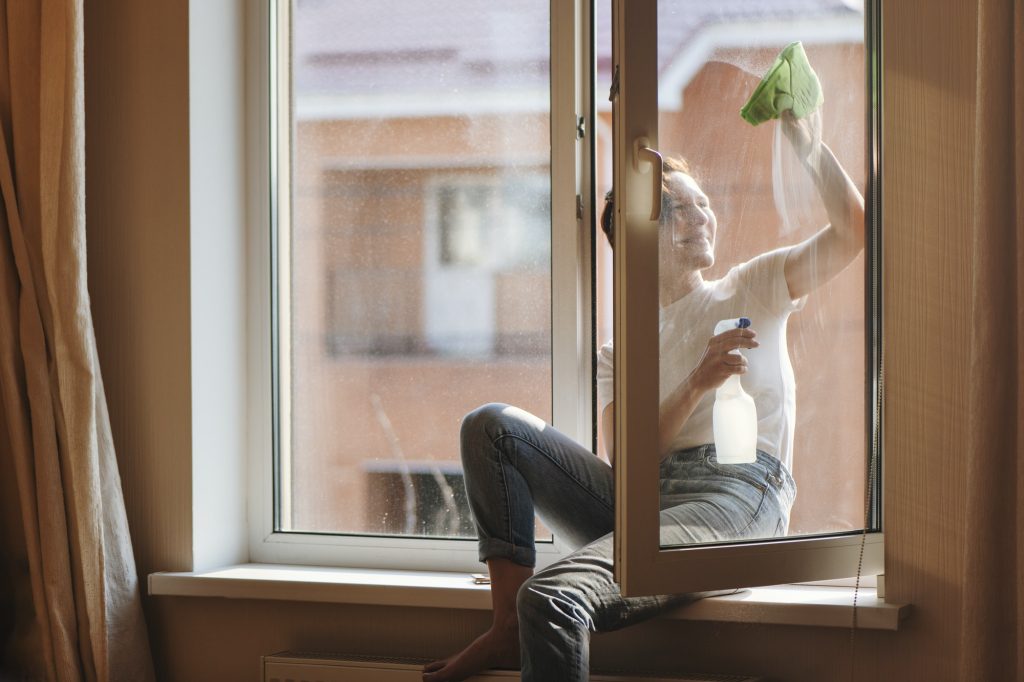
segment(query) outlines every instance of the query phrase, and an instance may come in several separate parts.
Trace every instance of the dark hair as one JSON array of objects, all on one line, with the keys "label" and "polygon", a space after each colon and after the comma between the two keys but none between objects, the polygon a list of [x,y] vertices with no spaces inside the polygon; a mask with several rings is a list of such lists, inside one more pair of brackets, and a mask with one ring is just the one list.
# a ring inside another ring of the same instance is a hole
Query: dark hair
[{"label": "dark hair", "polygon": [[609,190],[605,195],[605,204],[601,214],[599,223],[602,230],[605,234],[611,247],[614,248],[614,190]]},{"label": "dark hair", "polygon": [[[614,249],[614,190],[609,190],[605,196],[605,205],[601,214],[599,223],[609,242]],[[682,173],[694,177],[687,161],[681,157],[671,156],[665,156],[663,162],[663,193],[665,189],[664,185],[665,179],[671,173]]]}]

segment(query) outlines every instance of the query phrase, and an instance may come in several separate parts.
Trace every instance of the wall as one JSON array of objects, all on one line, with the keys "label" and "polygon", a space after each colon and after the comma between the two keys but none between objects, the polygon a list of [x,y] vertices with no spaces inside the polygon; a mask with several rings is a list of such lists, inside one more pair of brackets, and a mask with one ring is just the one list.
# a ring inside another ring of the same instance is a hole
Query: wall
[{"label": "wall", "polygon": [[[964,535],[957,399],[968,372],[963,360],[970,309],[955,285],[971,274],[958,227],[969,219],[976,15],[971,3],[935,3],[930,0],[901,0],[886,7],[886,221],[888,373],[886,489],[887,570],[891,599],[912,602],[916,610],[900,633],[859,633],[853,671],[847,630],[658,622],[594,639],[595,665],[645,660],[651,668],[764,672],[785,680],[953,680],[959,655],[959,544]],[[191,564],[191,505],[189,345],[188,21],[186,4],[149,0],[93,0],[86,3],[87,186],[90,280],[97,334],[139,572],[188,569]],[[255,680],[259,654],[295,647],[429,656],[446,654],[486,625],[487,613],[268,602],[161,598],[147,600],[151,638],[162,680]],[[916,341],[922,328],[932,335],[927,346]]]},{"label": "wall", "polygon": [[[967,232],[961,227],[972,223],[975,95],[976,91],[977,9],[972,2],[934,3],[916,1],[887,3],[884,143],[887,147],[885,201],[885,296],[887,453],[885,465],[886,569],[891,598],[915,604],[915,614],[895,647],[885,650],[888,679],[954,679],[960,655],[962,543],[972,530],[964,526],[966,426],[963,416],[970,375],[968,364],[969,330],[974,323],[967,286],[973,274]],[[933,330],[926,343],[913,338],[920,329]]]},{"label": "wall", "polygon": [[91,0],[85,3],[86,189],[89,282],[97,340],[130,525],[140,574],[155,570],[191,569],[191,405],[188,93],[188,8],[186,2]]}]

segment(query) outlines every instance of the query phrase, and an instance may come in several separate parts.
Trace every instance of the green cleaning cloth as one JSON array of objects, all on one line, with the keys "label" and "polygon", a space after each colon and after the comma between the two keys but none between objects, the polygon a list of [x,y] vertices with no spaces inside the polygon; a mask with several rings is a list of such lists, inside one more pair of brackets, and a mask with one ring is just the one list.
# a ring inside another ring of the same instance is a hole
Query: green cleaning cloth
[{"label": "green cleaning cloth", "polygon": [[783,111],[790,109],[797,118],[802,118],[817,109],[823,103],[823,95],[819,81],[807,58],[801,42],[794,42],[785,47],[759,83],[740,113],[743,119],[755,126],[768,120],[778,118]]}]

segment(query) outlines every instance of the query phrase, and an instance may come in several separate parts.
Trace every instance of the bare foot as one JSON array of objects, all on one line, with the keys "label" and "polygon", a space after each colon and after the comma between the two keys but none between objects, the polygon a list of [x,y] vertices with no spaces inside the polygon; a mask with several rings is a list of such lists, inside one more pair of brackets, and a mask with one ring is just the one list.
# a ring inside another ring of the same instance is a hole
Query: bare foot
[{"label": "bare foot", "polygon": [[446,659],[432,662],[424,666],[422,682],[454,682],[465,679],[483,670],[498,667],[518,668],[519,662],[518,624],[514,622],[510,625],[500,626],[494,625],[460,652]]}]

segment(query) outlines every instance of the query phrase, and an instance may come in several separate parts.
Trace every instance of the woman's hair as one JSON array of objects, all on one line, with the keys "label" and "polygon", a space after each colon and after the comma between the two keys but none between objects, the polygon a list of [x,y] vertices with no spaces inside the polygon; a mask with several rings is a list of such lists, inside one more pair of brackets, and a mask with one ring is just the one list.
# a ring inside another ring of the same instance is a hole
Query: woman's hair
[{"label": "woman's hair", "polygon": [[[600,225],[610,244],[614,249],[614,190],[609,190],[605,196],[605,205],[600,217]],[[694,177],[687,161],[681,157],[671,156],[665,156],[663,160],[663,197],[666,189],[664,183],[670,173],[682,173]]]}]

